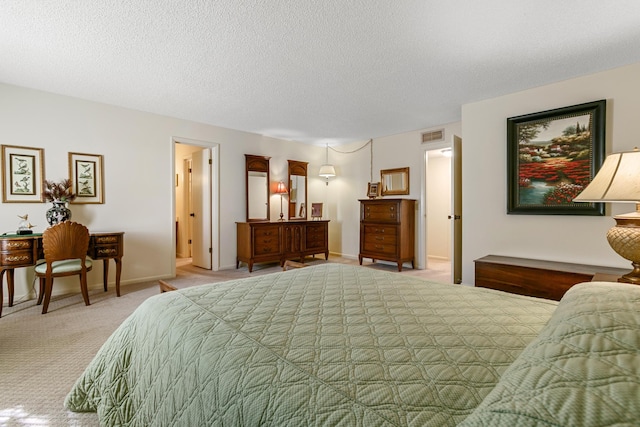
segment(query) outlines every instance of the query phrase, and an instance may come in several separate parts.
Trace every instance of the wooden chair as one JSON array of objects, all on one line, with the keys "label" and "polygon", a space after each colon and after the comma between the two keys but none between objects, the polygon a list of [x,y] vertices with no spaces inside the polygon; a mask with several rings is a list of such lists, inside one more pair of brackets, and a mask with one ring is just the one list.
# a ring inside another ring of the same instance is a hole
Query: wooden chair
[{"label": "wooden chair", "polygon": [[87,284],[87,272],[92,269],[92,261],[87,255],[90,236],[87,228],[81,224],[69,221],[64,221],[45,230],[42,239],[45,262],[35,266],[35,274],[39,278],[40,286],[38,305],[42,303],[44,297],[42,313],[46,314],[52,293],[53,279],[57,277],[79,275],[81,291],[86,306],[90,305]]},{"label": "wooden chair", "polygon": [[177,290],[177,288],[162,280],[157,281],[159,282],[160,291],[161,293],[173,291]]}]

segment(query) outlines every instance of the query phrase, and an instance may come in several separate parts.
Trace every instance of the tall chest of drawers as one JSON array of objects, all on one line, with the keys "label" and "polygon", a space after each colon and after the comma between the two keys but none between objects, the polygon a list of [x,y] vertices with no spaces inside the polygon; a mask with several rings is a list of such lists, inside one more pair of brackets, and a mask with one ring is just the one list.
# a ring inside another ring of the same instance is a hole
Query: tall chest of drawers
[{"label": "tall chest of drawers", "polygon": [[362,264],[363,258],[371,258],[375,263],[375,259],[397,262],[398,271],[402,271],[403,263],[410,262],[413,269],[415,267],[415,217],[416,199],[366,199],[360,200],[360,242],[359,263]]}]

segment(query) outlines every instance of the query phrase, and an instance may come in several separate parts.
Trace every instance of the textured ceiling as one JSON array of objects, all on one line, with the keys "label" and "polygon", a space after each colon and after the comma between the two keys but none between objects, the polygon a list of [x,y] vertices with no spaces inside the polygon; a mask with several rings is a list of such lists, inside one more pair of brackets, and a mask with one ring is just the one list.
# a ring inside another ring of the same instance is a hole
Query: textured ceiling
[{"label": "textured ceiling", "polygon": [[415,0],[182,0],[0,0],[0,82],[22,86],[287,139],[316,144],[366,140],[460,120],[462,104],[640,61],[640,0],[528,0]]}]

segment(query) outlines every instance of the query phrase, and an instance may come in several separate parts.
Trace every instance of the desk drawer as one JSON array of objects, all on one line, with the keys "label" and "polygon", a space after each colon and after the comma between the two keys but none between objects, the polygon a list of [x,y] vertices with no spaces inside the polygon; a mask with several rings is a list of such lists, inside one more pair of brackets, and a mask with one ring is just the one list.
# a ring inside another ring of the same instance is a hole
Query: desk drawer
[{"label": "desk drawer", "polygon": [[93,259],[112,258],[117,256],[119,252],[119,244],[113,245],[97,245],[89,249],[89,256]]},{"label": "desk drawer", "polygon": [[105,233],[101,234],[92,234],[90,240],[87,254],[93,259],[105,259],[122,257],[123,253],[123,233]]},{"label": "desk drawer", "polygon": [[10,267],[30,266],[35,264],[35,262],[33,250],[15,250],[10,253],[6,253],[4,252],[0,253],[0,264],[4,267]]},{"label": "desk drawer", "polygon": [[4,239],[0,240],[0,265],[10,268],[14,267],[29,266],[35,264],[36,260],[36,255],[35,250],[36,248],[34,239],[28,238],[30,239]]}]

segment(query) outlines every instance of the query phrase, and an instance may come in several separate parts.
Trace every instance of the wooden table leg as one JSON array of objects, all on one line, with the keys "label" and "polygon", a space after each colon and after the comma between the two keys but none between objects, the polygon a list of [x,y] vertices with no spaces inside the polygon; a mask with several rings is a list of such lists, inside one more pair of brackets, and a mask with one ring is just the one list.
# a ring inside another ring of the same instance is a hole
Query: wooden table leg
[{"label": "wooden table leg", "polygon": [[109,263],[109,259],[103,259],[103,283],[104,291],[107,292],[108,288],[108,277]]},{"label": "wooden table leg", "polygon": [[2,314],[3,300],[3,295],[4,277],[5,269],[1,269],[0,272],[0,318]]},{"label": "wooden table leg", "polygon": [[120,297],[120,282],[122,265],[121,258],[114,258],[114,259],[116,266],[116,291],[117,297]]},{"label": "wooden table leg", "polygon": [[8,306],[12,308],[14,301],[14,275],[15,269],[11,268],[7,270],[8,293],[9,301]]}]

